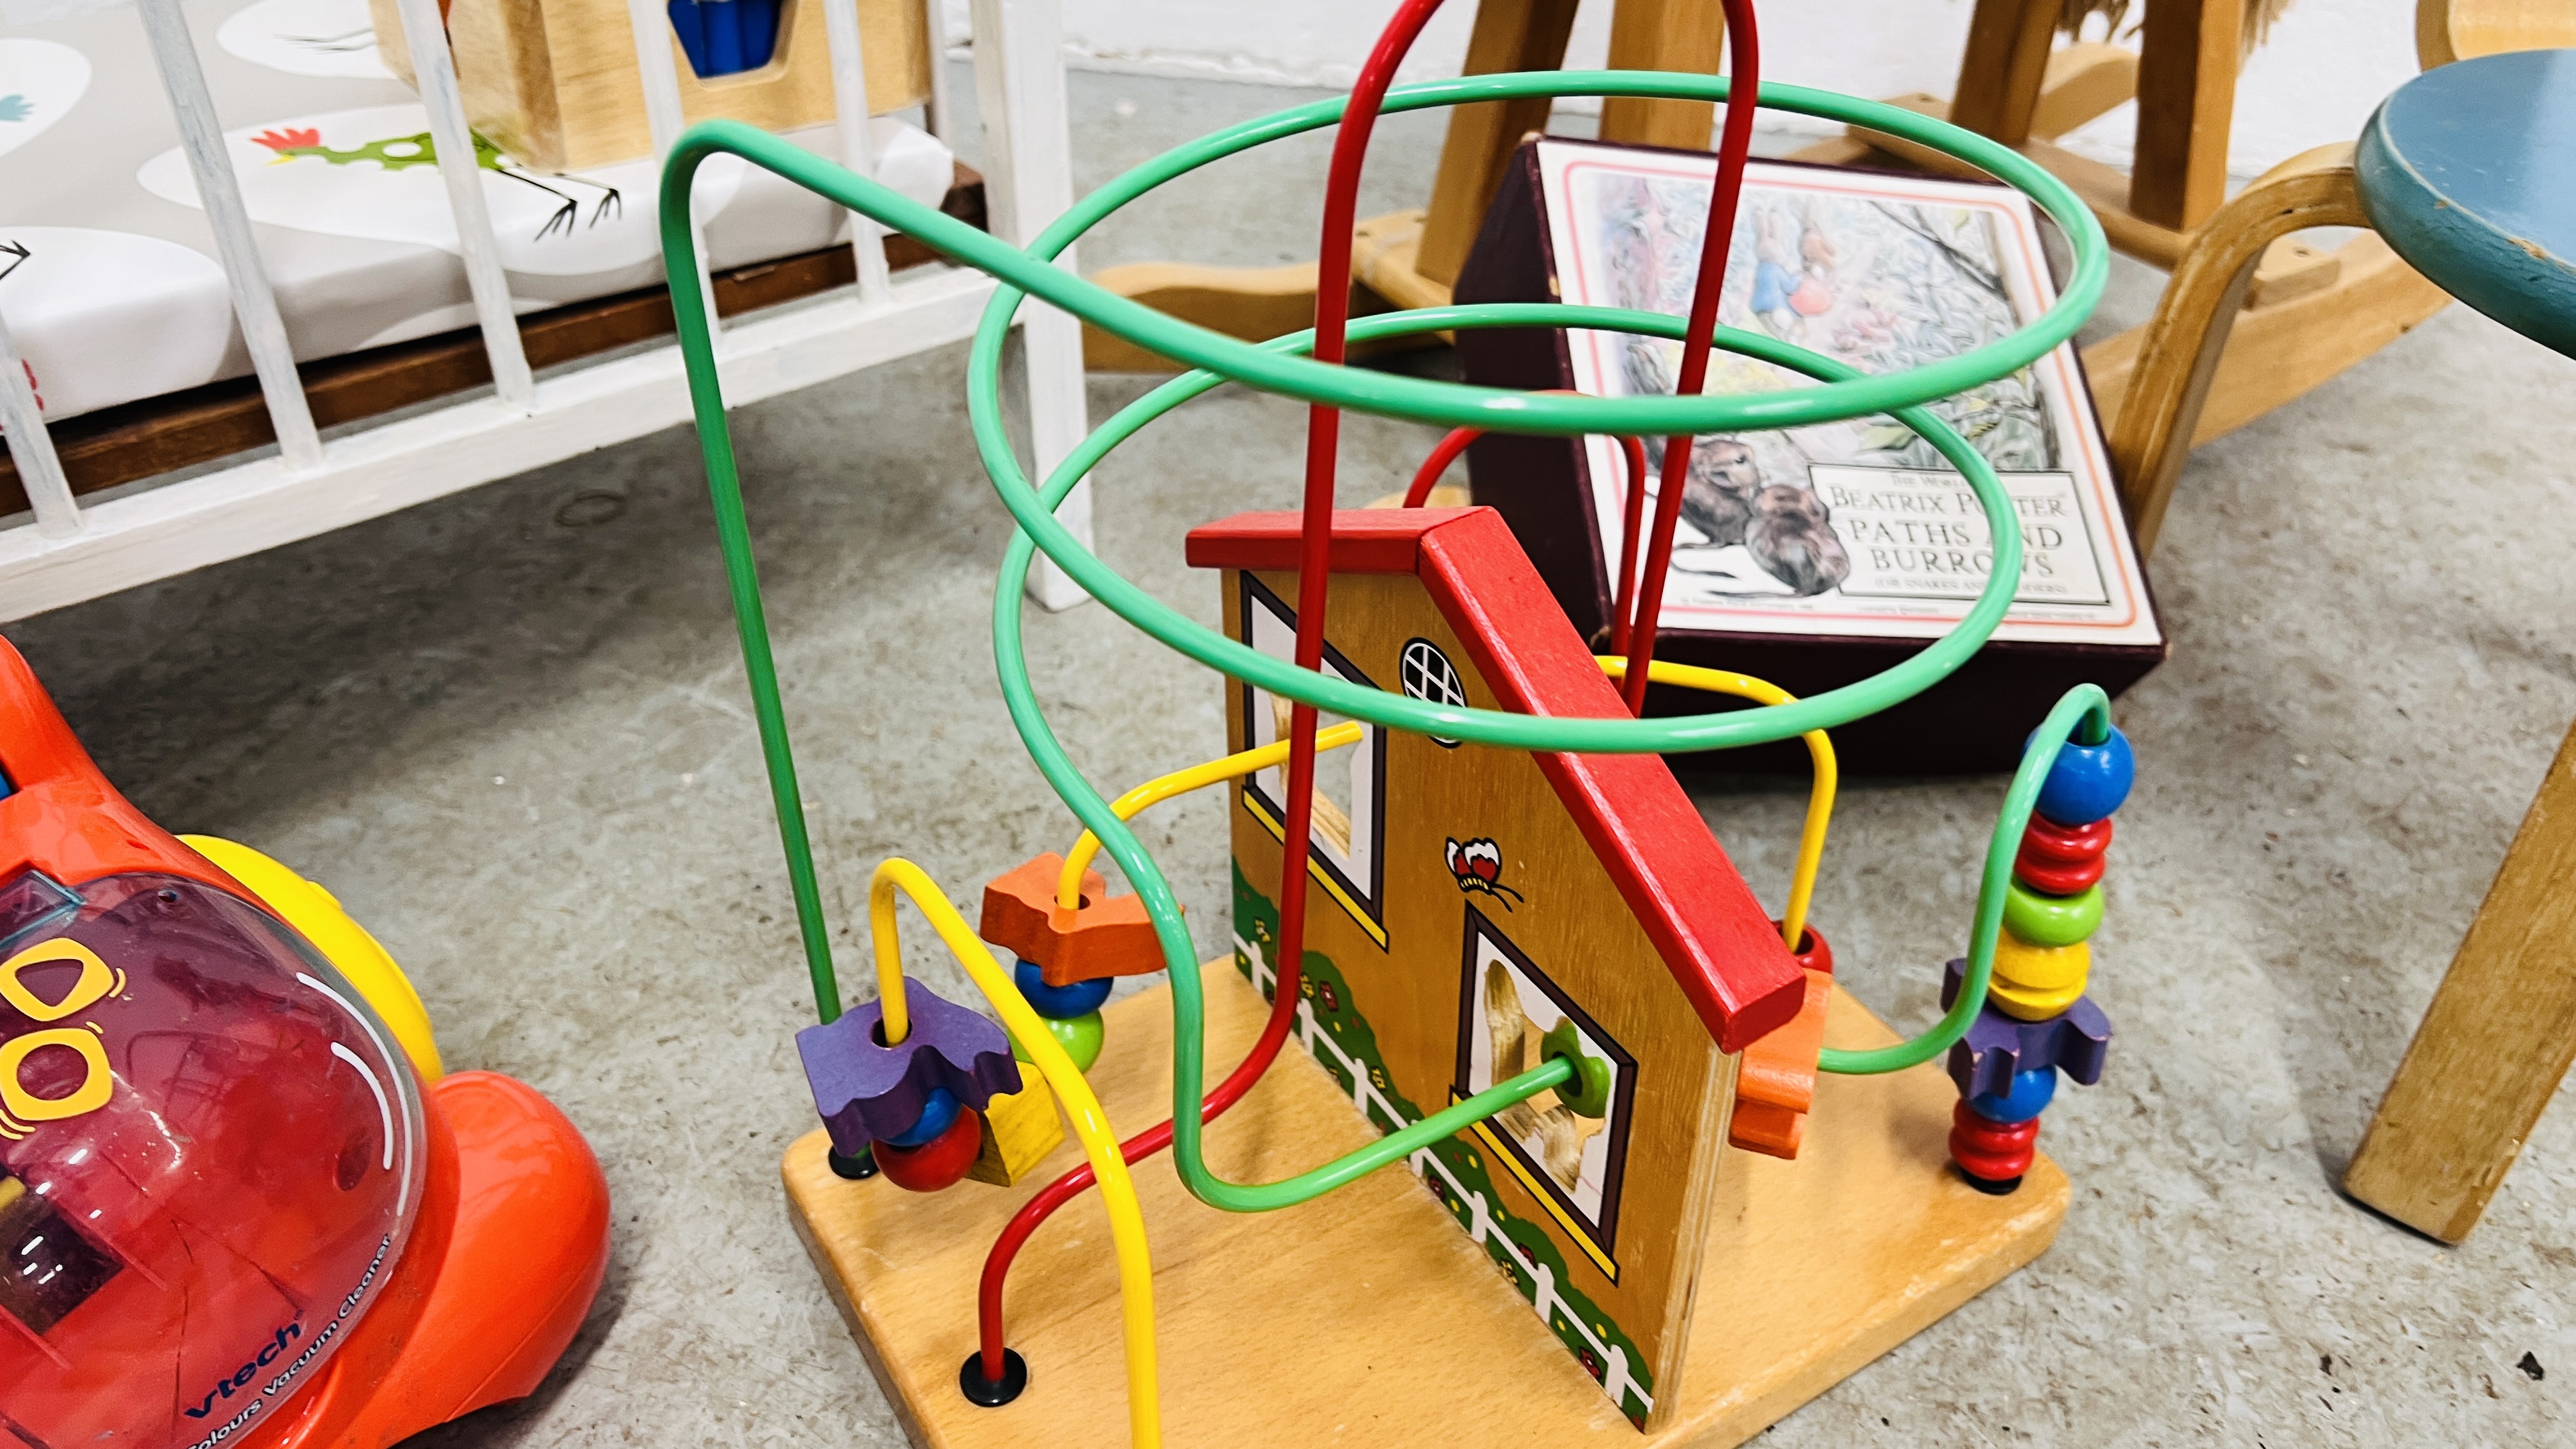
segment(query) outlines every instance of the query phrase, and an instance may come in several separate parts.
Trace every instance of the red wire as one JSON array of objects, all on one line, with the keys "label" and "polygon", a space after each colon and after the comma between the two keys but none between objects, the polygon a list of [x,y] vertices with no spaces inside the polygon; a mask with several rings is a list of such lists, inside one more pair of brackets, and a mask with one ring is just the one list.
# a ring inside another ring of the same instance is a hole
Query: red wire
[{"label": "red wire", "polygon": [[1483,435],[1482,430],[1471,427],[1460,427],[1445,435],[1425,461],[1408,487],[1402,506],[1406,508],[1424,507],[1429,495],[1449,467],[1468,446]]},{"label": "red wire", "polygon": [[[1406,0],[1380,36],[1356,82],[1337,132],[1325,193],[1318,261],[1313,357],[1329,364],[1345,363],[1357,187],[1366,148],[1395,69],[1442,0]],[[1302,671],[1321,671],[1331,530],[1340,418],[1337,408],[1312,404],[1306,461],[1294,664]],[[1286,790],[1278,958],[1283,995],[1302,959],[1317,724],[1316,706],[1298,701],[1292,705]]]},{"label": "red wire", "polygon": [[[1750,0],[1725,0],[1724,13],[1730,52],[1730,84],[1701,261],[1687,324],[1677,396],[1695,396],[1704,389],[1709,354],[1758,97],[1758,43]],[[1686,436],[1667,439],[1654,525],[1630,636],[1624,695],[1632,714],[1642,714],[1674,532],[1694,441]]]},{"label": "red wire", "polygon": [[[998,1382],[1005,1369],[1003,1293],[1009,1270],[1022,1246],[1053,1213],[1088,1190],[1097,1178],[1087,1162],[1047,1185],[1012,1217],[990,1250],[979,1284],[978,1303],[981,1367],[987,1382]],[[1293,1020],[1299,979],[1295,969],[1282,967],[1272,1007],[1260,1038],[1241,1064],[1202,1102],[1202,1122],[1212,1120],[1238,1102],[1273,1064]],[[1166,1149],[1173,1139],[1173,1124],[1168,1119],[1122,1144],[1122,1157],[1130,1165]]]},{"label": "red wire", "polygon": [[1625,450],[1628,486],[1623,507],[1623,524],[1619,557],[1622,574],[1615,596],[1612,621],[1611,653],[1628,654],[1638,573],[1635,563],[1641,532],[1648,466],[1642,441],[1634,436],[1619,439]]},{"label": "red wire", "polygon": [[[1648,466],[1641,440],[1632,436],[1618,439],[1625,449],[1627,468],[1621,551],[1622,575],[1616,594],[1611,623],[1611,653],[1624,654],[1629,652],[1630,617],[1637,574],[1635,562],[1640,536]],[[1409,486],[1401,505],[1406,508],[1423,507],[1446,470],[1469,445],[1482,436],[1482,430],[1461,426],[1445,436],[1426,459]]]},{"label": "red wire", "polygon": [[[1330,364],[1345,362],[1357,186],[1367,143],[1398,64],[1442,0],[1407,0],[1379,38],[1355,84],[1338,131],[1327,181],[1319,256],[1313,357]],[[1265,1027],[1252,1052],[1200,1107],[1203,1122],[1231,1107],[1270,1066],[1284,1042],[1299,997],[1318,710],[1302,701],[1292,708],[1275,995]],[[1295,664],[1303,670],[1321,671],[1339,411],[1319,405],[1311,408],[1305,483]],[[988,1381],[999,1381],[1005,1367],[1001,1290],[1014,1256],[1047,1216],[1091,1185],[1094,1175],[1088,1163],[1048,1185],[1014,1216],[988,1254],[978,1298],[981,1368]],[[1123,1159],[1132,1164],[1170,1144],[1173,1123],[1166,1121],[1122,1145]]]}]

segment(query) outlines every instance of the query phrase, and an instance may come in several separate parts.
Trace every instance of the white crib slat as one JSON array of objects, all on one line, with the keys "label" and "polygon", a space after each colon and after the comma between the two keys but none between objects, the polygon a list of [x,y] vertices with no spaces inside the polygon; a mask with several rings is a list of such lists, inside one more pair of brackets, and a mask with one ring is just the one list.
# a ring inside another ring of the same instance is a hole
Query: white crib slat
[{"label": "white crib slat", "polygon": [[946,0],[922,0],[926,31],[925,41],[930,61],[930,93],[925,110],[926,130],[954,149],[957,143],[947,67]]},{"label": "white crib slat", "polygon": [[321,467],[323,450],[295,365],[291,348],[254,236],[194,42],[178,0],[140,0],[139,8],[180,133],[182,143],[225,272],[233,306],[288,468],[300,471]]},{"label": "white crib slat", "polygon": [[665,5],[658,0],[628,0],[630,26],[636,50],[648,124],[655,153],[665,155],[686,123],[673,51],[675,43]]},{"label": "white crib slat", "polygon": [[[875,171],[860,24],[855,0],[823,0],[843,165],[863,176],[874,177]],[[850,214],[857,283],[863,303],[882,304],[890,294],[890,272],[884,249],[884,231],[874,221],[854,210]]]},{"label": "white crib slat", "polygon": [[5,441],[23,489],[36,514],[38,533],[49,538],[67,537],[80,529],[80,513],[46,426],[25,365],[4,320],[0,317],[0,428],[5,428]]},{"label": "white crib slat", "polygon": [[465,111],[445,27],[435,0],[395,0],[457,230],[461,255],[499,397],[508,405],[525,410],[534,407],[535,392],[480,177],[481,166]]},{"label": "white crib slat", "polygon": [[[687,124],[679,83],[680,57],[664,0],[628,0],[630,29],[635,46],[648,123],[655,157],[667,160],[670,149]],[[722,322],[716,311],[704,230],[692,214],[690,225],[697,255],[700,290],[706,300],[707,332],[721,354],[724,338]],[[658,181],[655,190],[658,207]]]},{"label": "white crib slat", "polygon": [[[985,146],[988,212],[995,235],[1022,246],[1073,205],[1059,0],[973,0],[974,55]],[[1021,307],[1035,476],[1042,479],[1074,451],[1089,430],[1080,323],[1074,316],[1032,299]],[[1042,558],[1027,588],[1047,608],[1061,610],[1089,597],[1061,568]],[[1066,497],[1056,517],[1087,546],[1092,542],[1091,483],[1087,478]],[[1079,270],[1070,246],[1053,263],[1068,271]]]}]

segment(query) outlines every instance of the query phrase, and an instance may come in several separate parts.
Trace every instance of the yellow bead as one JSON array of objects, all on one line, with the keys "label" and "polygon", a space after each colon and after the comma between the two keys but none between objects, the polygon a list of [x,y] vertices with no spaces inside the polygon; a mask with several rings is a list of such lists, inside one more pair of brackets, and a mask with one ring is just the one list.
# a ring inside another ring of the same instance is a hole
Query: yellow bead
[{"label": "yellow bead", "polygon": [[1994,982],[1999,986],[2008,985],[2025,990],[2050,990],[2070,986],[2076,995],[2082,992],[2090,964],[2089,943],[2080,941],[2069,946],[2045,947],[2030,944],[2008,931],[1999,932],[1994,958]]},{"label": "yellow bead", "polygon": [[1997,977],[1990,985],[1988,1001],[1999,1010],[2018,1019],[2028,1021],[2044,1021],[2061,1014],[2083,995],[2084,983],[2080,980],[2068,986],[2053,988],[2025,988],[2009,985]]}]

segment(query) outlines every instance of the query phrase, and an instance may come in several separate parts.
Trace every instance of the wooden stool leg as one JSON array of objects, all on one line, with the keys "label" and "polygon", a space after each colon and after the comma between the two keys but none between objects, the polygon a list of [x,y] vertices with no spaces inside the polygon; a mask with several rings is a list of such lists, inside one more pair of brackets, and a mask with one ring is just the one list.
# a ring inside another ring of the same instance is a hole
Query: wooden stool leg
[{"label": "wooden stool leg", "polygon": [[2052,41],[2061,7],[2059,0],[1976,0],[1958,82],[1947,115],[1953,123],[2013,147],[2029,140],[2050,60]]},{"label": "wooden stool leg", "polygon": [[2170,495],[2190,448],[2211,383],[2264,252],[2277,237],[2316,226],[2365,226],[2353,180],[2351,142],[2311,150],[2273,170],[2211,217],[2193,234],[2139,344],[2138,358],[2110,427],[2110,453],[2137,548],[2143,556],[2153,548]]},{"label": "wooden stool leg", "polygon": [[[1524,133],[1544,129],[1552,103],[1547,97],[1457,107],[1452,114],[1416,258],[1417,272],[1443,285],[1454,284],[1510,159]],[[1561,68],[1575,13],[1575,0],[1483,0],[1478,9],[1463,69],[1468,75]]]},{"label": "wooden stool leg", "polygon": [[2169,228],[2189,230],[2217,211],[2226,197],[2226,166],[2236,82],[2241,63],[2244,0],[2146,0],[2141,40],[2136,141],[2129,209],[2138,217]]},{"label": "wooden stool leg", "polygon": [[[1609,68],[1717,74],[1722,69],[1723,45],[1722,7],[1717,0],[1618,0],[1613,16],[1608,56]],[[1709,150],[1714,126],[1714,106],[1708,103],[1632,98],[1605,99],[1599,135],[1605,142]]]},{"label": "wooden stool leg", "polygon": [[2576,1055],[2576,729],[2570,729],[2343,1179],[2346,1193],[2443,1242],[2458,1243],[2473,1229]]}]

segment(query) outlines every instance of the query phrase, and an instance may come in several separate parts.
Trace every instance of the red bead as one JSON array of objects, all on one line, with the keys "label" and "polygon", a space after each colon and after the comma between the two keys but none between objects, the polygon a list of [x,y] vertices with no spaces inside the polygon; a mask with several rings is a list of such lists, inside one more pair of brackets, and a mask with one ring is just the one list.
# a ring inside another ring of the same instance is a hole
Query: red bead
[{"label": "red bead", "polygon": [[946,1132],[914,1148],[897,1148],[880,1141],[872,1144],[872,1153],[884,1176],[896,1185],[914,1192],[937,1192],[963,1179],[980,1154],[983,1134],[980,1113],[963,1110]]},{"label": "red bead", "polygon": [[1963,1100],[1955,1105],[1949,1147],[1953,1159],[1965,1173],[1990,1182],[2014,1179],[2024,1175],[2032,1165],[2040,1123],[2037,1117],[2015,1124],[1996,1123],[1979,1115]]},{"label": "red bead", "polygon": [[[1810,922],[1804,927],[1801,947],[1793,953],[1793,959],[1802,969],[1818,971],[1830,976],[1834,971],[1831,946]],[[1774,920],[1773,927],[1778,928],[1782,923]]]},{"label": "red bead", "polygon": [[2078,895],[2098,881],[2104,872],[2104,856],[2112,836],[2112,824],[2108,817],[2077,828],[2061,825],[2034,812],[2030,817],[2015,863],[2015,874],[2031,889],[2054,895]]}]

